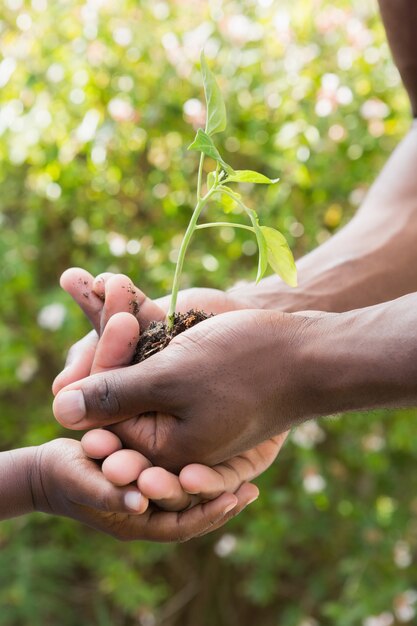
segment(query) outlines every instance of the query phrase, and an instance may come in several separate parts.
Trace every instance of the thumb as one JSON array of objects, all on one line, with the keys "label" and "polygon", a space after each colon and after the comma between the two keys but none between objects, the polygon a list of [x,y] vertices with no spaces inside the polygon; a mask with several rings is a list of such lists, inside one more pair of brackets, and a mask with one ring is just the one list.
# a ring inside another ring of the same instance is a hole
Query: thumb
[{"label": "thumb", "polygon": [[92,374],[123,367],[131,363],[139,337],[139,325],[137,319],[129,313],[125,312],[120,312],[113,315],[109,320],[98,343],[91,369]]},{"label": "thumb", "polygon": [[53,411],[57,421],[65,427],[75,430],[84,430],[117,423],[147,412],[177,413],[181,396],[180,377],[174,366],[174,362],[169,347],[162,352],[151,357],[146,361],[137,365],[95,374],[66,387],[58,393],[53,404]]}]

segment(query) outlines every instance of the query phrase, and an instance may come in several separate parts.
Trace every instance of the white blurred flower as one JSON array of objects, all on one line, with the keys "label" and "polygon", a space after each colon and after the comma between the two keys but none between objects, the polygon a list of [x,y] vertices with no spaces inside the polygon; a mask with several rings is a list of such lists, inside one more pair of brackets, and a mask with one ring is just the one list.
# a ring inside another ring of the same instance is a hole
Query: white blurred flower
[{"label": "white blurred flower", "polygon": [[210,272],[212,272],[216,271],[219,267],[219,263],[217,259],[217,258],[210,254],[204,254],[202,258],[202,264],[205,269]]},{"label": "white blurred flower", "polygon": [[133,255],[134,255],[140,252],[142,246],[140,241],[134,240],[136,239],[132,239],[127,242],[126,247],[128,254]]},{"label": "white blurred flower", "polygon": [[206,113],[206,109],[203,103],[199,99],[193,98],[186,101],[183,106],[184,117],[188,123],[192,124],[194,128],[202,127],[205,123]]},{"label": "white blurred flower", "polygon": [[108,105],[108,110],[112,118],[116,121],[128,121],[134,119],[135,115],[134,109],[131,103],[127,100],[120,98],[116,97],[111,100]]},{"label": "white blurred flower", "polygon": [[52,82],[57,83],[62,81],[64,77],[64,69],[62,65],[58,63],[54,63],[49,66],[49,67],[46,74],[48,79]]},{"label": "white blurred flower", "polygon": [[340,79],[336,74],[332,73],[327,73],[322,76],[321,83],[323,89],[325,93],[330,95],[334,95],[340,83]]},{"label": "white blurred flower", "polygon": [[91,153],[91,158],[93,162],[97,165],[103,164],[106,160],[107,153],[105,147],[101,145],[95,145],[92,150]]},{"label": "white blurred flower", "polygon": [[397,609],[396,609],[395,613],[398,621],[403,623],[410,622],[415,617],[416,613],[415,609],[413,607],[409,606],[404,606]]},{"label": "white blurred flower", "polygon": [[351,68],[356,55],[354,49],[348,46],[343,46],[338,50],[337,57],[338,67],[342,70],[347,70]]},{"label": "white blurred flower", "polygon": [[310,469],[304,477],[303,482],[303,486],[306,492],[310,494],[320,493],[324,490],[326,486],[326,482],[323,476],[313,469]]},{"label": "white blurred flower", "polygon": [[333,104],[331,100],[330,99],[321,97],[317,102],[315,107],[315,111],[318,116],[321,117],[326,117],[332,113],[333,109]]},{"label": "white blurred flower", "polygon": [[34,356],[28,356],[23,359],[19,365],[16,371],[16,376],[20,381],[25,383],[30,381],[38,370],[38,362]]},{"label": "white blurred flower", "polygon": [[361,107],[361,114],[363,118],[368,120],[375,119],[383,119],[389,115],[390,109],[385,103],[375,97],[366,101]]},{"label": "white blurred flower", "polygon": [[8,82],[16,68],[17,64],[15,59],[11,57],[6,57],[1,61],[0,66],[0,88],[5,86]]},{"label": "white blurred flower", "polygon": [[380,435],[376,433],[372,433],[362,438],[362,444],[363,448],[367,451],[377,452],[384,449],[386,443],[384,438]]},{"label": "white blurred flower", "polygon": [[318,29],[321,33],[325,34],[332,31],[341,26],[345,26],[347,21],[348,17],[347,11],[333,6],[329,6],[319,13],[316,19],[316,24]]},{"label": "white blurred flower", "polygon": [[54,182],[51,182],[47,184],[45,192],[48,199],[52,200],[56,200],[60,198],[62,191],[61,187],[58,183]]},{"label": "white blurred flower", "polygon": [[39,313],[37,319],[38,325],[42,328],[53,331],[58,330],[62,325],[65,319],[67,312],[65,306],[59,303],[53,303],[42,308]]},{"label": "white blurred flower", "polygon": [[109,246],[110,252],[113,256],[120,257],[125,255],[127,250],[127,240],[122,234],[114,233],[109,233],[107,238]]},{"label": "white blurred flower", "polygon": [[342,105],[347,105],[351,103],[353,99],[353,94],[350,88],[346,86],[342,86],[338,88],[336,95],[337,102]]},{"label": "white blurred flower", "polygon": [[330,127],[328,132],[329,136],[332,141],[338,142],[343,140],[346,136],[346,130],[342,125],[338,124],[335,124]]},{"label": "white blurred flower", "polygon": [[263,34],[263,29],[261,25],[249,19],[246,15],[240,14],[236,14],[229,17],[226,22],[226,30],[229,37],[237,44],[243,44],[252,41],[256,41],[262,38]]},{"label": "white blurred flower", "polygon": [[394,561],[397,567],[401,569],[404,569],[410,566],[412,562],[412,555],[409,544],[404,541],[397,541],[394,547]]},{"label": "white blurred flower", "polygon": [[346,28],[348,36],[348,39],[353,47],[359,50],[363,50],[370,46],[373,42],[373,34],[358,18],[354,17],[350,17],[347,23],[347,27]]},{"label": "white blurred flower", "polygon": [[76,136],[78,140],[83,143],[89,142],[94,138],[100,118],[99,111],[95,109],[91,109],[87,111],[81,123],[76,130]]},{"label": "white blurred flower", "polygon": [[122,26],[115,29],[112,34],[114,40],[119,46],[125,47],[129,45],[132,41],[132,32],[130,28],[126,26]]},{"label": "white blurred flower", "polygon": [[231,534],[224,534],[214,546],[214,551],[219,557],[224,558],[230,555],[236,548],[237,544],[237,540],[235,536]]},{"label": "white blurred flower", "polygon": [[319,626],[319,622],[313,618],[312,617],[308,617],[303,619],[302,620],[298,625],[299,626]]},{"label": "white blurred flower", "polygon": [[76,88],[72,89],[69,95],[69,97],[72,103],[76,104],[80,104],[84,102],[85,98],[85,93],[83,89],[79,88]]},{"label": "white blurred flower", "polygon": [[392,626],[394,623],[394,618],[392,614],[393,613],[385,612],[377,616],[370,616],[366,618],[363,622],[363,626]]},{"label": "white blurred flower", "polygon": [[367,189],[364,187],[358,187],[352,191],[349,196],[349,201],[352,205],[356,207],[360,205],[363,201],[365,197],[367,194]]},{"label": "white blurred flower", "polygon": [[275,14],[273,21],[274,26],[279,36],[281,41],[288,43],[290,36],[290,30],[291,20],[290,15],[288,11],[284,9],[279,9]]},{"label": "white blurred flower", "polygon": [[312,449],[317,443],[321,443],[326,437],[324,430],[318,425],[316,421],[311,420],[302,424],[293,432],[292,437],[293,442],[300,447],[307,449]]},{"label": "white blurred flower", "polygon": [[22,13],[17,17],[16,22],[18,28],[24,32],[29,30],[31,28],[32,24],[32,20],[31,16],[27,13]]}]

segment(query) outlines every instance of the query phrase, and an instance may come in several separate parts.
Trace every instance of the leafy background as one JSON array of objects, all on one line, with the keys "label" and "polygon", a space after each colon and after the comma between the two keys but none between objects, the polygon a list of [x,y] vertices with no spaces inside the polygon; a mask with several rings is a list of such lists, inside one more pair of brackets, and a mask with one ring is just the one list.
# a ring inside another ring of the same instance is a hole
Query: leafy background
[{"label": "leafy background", "polygon": [[[89,328],[57,283],[60,273],[70,265],[82,265],[94,273],[109,270],[127,273],[154,297],[169,292],[175,256],[194,196],[196,156],[185,151],[204,115],[198,56],[202,46],[219,79],[229,109],[229,130],[218,137],[226,159],[236,168],[252,168],[282,180],[277,187],[244,190],[265,223],[283,230],[297,257],[321,243],[351,217],[379,169],[409,125],[408,103],[392,62],[374,2],[301,0],[291,2],[215,0],[191,3],[183,1],[82,0],[5,0],[0,7],[0,253],[1,257],[0,390],[2,448],[41,443],[62,433],[51,414],[50,382],[62,366],[66,348]],[[417,527],[415,410],[336,417],[299,428],[274,465],[259,481],[262,497],[233,523],[209,537],[176,547],[137,542],[124,545],[70,521],[36,514],[0,525],[0,625],[191,626],[252,624],[296,626],[387,626],[415,621],[417,591]],[[196,237],[187,261],[183,285],[229,286],[239,279],[254,279],[256,245],[246,233],[223,230],[219,233],[204,231]]]}]

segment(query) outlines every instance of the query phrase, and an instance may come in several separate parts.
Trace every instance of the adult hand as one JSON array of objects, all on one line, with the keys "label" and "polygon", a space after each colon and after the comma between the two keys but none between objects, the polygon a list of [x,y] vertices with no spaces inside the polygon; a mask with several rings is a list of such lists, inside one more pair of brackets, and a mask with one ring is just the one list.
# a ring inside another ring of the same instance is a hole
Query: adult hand
[{"label": "adult hand", "polygon": [[[133,285],[127,276],[106,274],[95,279],[87,272],[79,268],[72,268],[64,273],[61,279],[62,287],[68,291],[83,310],[98,331],[103,327],[103,317],[108,331],[108,320],[116,321],[118,311],[134,310],[142,322],[146,324],[145,316],[163,320],[165,312]],[[254,448],[223,463],[210,467],[199,464],[193,464],[184,468],[180,474],[180,481],[184,490],[203,499],[210,499],[216,497],[225,491],[235,492],[244,481],[250,481],[262,473],[273,463],[285,441],[288,433],[282,433],[263,442]],[[81,378],[87,377],[92,369],[94,360],[97,367],[97,351],[98,335],[94,330],[72,347],[69,353],[65,369],[55,380],[53,390],[55,394],[66,385]],[[199,297],[205,298],[205,307],[209,310],[220,311],[232,305],[232,300],[225,294],[216,290],[193,289],[183,292],[181,310],[199,306],[197,302]],[[100,369],[113,369],[118,366],[123,366],[124,350],[119,347],[115,350],[120,353],[121,359],[114,361],[115,352],[108,344],[101,356],[106,360],[106,367],[101,363]],[[117,331],[116,326],[107,334],[127,342],[128,328],[128,324],[124,323]],[[147,486],[149,490],[148,496],[154,500],[165,496],[157,490],[157,484],[153,481]],[[111,367],[108,360],[112,352]],[[145,472],[143,479],[150,474]],[[243,306],[241,301],[236,306]],[[136,304],[132,308],[132,301]]]},{"label": "adult hand", "polygon": [[175,338],[166,349],[141,364],[89,377],[62,390],[55,399],[54,409],[57,420],[69,428],[82,429],[105,425],[111,426],[127,447],[136,449],[159,465],[176,471],[188,463],[201,462],[212,465],[248,450],[259,443],[288,429],[303,413],[302,401],[305,393],[301,380],[302,362],[298,357],[305,330],[314,322],[314,318],[261,311],[242,310],[223,314],[207,320]]}]

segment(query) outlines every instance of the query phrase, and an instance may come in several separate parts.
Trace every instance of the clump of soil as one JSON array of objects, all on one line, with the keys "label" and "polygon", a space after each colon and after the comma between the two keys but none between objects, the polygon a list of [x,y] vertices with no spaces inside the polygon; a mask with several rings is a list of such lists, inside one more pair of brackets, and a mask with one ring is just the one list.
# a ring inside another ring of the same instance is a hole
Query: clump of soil
[{"label": "clump of soil", "polygon": [[151,322],[148,328],[140,335],[131,364],[136,364],[141,362],[168,346],[171,340],[176,336],[197,324],[213,316],[213,314],[207,314],[203,311],[192,309],[186,313],[181,313],[175,314],[173,328],[169,330],[165,322]]}]

